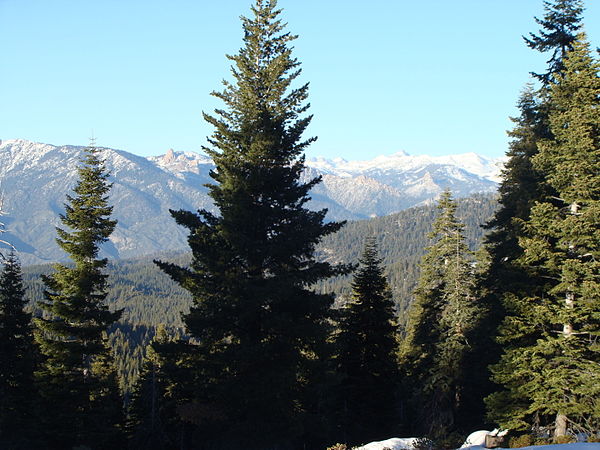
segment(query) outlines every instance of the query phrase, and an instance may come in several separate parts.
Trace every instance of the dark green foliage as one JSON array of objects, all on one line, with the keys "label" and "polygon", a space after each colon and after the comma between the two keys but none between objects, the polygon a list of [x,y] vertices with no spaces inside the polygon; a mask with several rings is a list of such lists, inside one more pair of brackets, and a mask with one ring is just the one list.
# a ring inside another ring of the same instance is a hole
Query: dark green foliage
[{"label": "dark green foliage", "polygon": [[35,444],[31,433],[35,427],[35,395],[33,382],[34,362],[35,353],[31,323],[31,317],[24,309],[26,302],[20,264],[15,254],[11,251],[7,256],[0,277],[0,448],[21,449],[32,448]]},{"label": "dark green foliage", "polygon": [[[183,326],[180,315],[187,312],[191,303],[189,293],[181,288],[153,264],[151,256],[132,260],[126,260],[109,262],[106,271],[110,279],[105,302],[111,310],[123,310],[121,319],[108,328],[108,341],[113,352],[118,371],[120,387],[127,396],[139,374],[146,352],[146,348],[152,340],[159,325],[164,324],[170,335],[181,334]],[[43,300],[44,285],[39,276],[52,274],[52,266],[47,266],[32,266],[24,268],[24,279],[28,294],[32,301],[32,307],[37,314],[42,314],[38,306]],[[167,253],[162,258],[179,263],[186,263],[190,259],[185,255],[174,255]]]},{"label": "dark green foliage", "polygon": [[397,403],[396,399],[398,379],[397,352],[397,328],[392,297],[377,250],[377,246],[374,238],[368,238],[360,261],[360,267],[354,276],[352,284],[353,296],[341,311],[341,318],[336,339],[338,348],[336,362],[337,373],[341,377],[340,394],[341,400],[338,406],[341,420],[341,437],[347,444],[358,444],[391,436],[398,427]]},{"label": "dark green foliage", "polygon": [[105,303],[107,278],[103,271],[107,264],[107,259],[97,259],[100,244],[106,241],[117,223],[109,218],[112,208],[108,204],[107,194],[110,188],[103,164],[94,147],[89,147],[78,171],[79,180],[74,190],[75,196],[68,196],[61,222],[72,231],[57,228],[59,245],[73,260],[73,266],[56,264],[54,273],[43,277],[46,287],[45,300],[39,304],[44,314],[36,319],[36,338],[44,358],[37,377],[42,396],[43,408],[54,413],[44,417],[46,440],[51,446],[64,447],[83,444],[104,447],[118,443],[121,403],[112,355],[107,344],[106,331],[120,316],[121,312],[111,312]]},{"label": "dark green foliage", "polygon": [[[145,357],[142,370],[133,390],[127,411],[127,428],[129,436],[129,449],[148,449],[156,450],[169,448],[173,446],[173,442],[167,434],[168,425],[176,415],[176,410],[168,408],[174,404],[169,403],[169,381],[165,371],[167,364],[166,360],[150,345]],[[166,345],[170,342],[165,329],[161,327],[153,343],[159,347]]]},{"label": "dark green foliage", "polygon": [[401,363],[409,380],[413,409],[417,415],[417,429],[437,439],[465,425],[459,421],[469,412],[463,409],[466,381],[465,365],[472,353],[471,335],[481,320],[482,312],[476,298],[475,287],[475,277],[471,263],[472,257],[464,241],[463,231],[464,225],[456,220],[456,206],[449,191],[445,191],[438,204],[438,215],[429,238],[433,240],[421,262],[421,272],[409,320],[407,336],[402,346]]},{"label": "dark green foliage", "polygon": [[[479,332],[478,347],[481,351],[473,359],[479,362],[479,367],[473,368],[473,373],[481,373],[478,397],[483,398],[497,390],[498,386],[491,382],[491,374],[488,367],[497,362],[502,351],[502,345],[497,339],[498,329],[506,313],[505,306],[512,298],[520,293],[538,291],[543,282],[521,268],[516,262],[523,252],[517,241],[523,232],[521,222],[529,218],[531,208],[537,200],[549,194],[551,188],[543,181],[543,176],[533,165],[532,158],[538,153],[537,144],[539,140],[550,136],[547,124],[547,104],[539,100],[530,85],[522,94],[518,104],[521,113],[519,117],[512,119],[516,126],[509,133],[511,139],[507,162],[503,172],[503,180],[499,188],[499,206],[493,218],[485,227],[489,230],[485,237],[483,245],[487,260],[487,270],[478,277],[478,288],[482,302],[485,306],[486,314]],[[528,341],[535,340],[535,336],[527,336]]]},{"label": "dark green foliage", "polygon": [[556,75],[562,73],[564,67],[563,63],[563,59],[567,51],[571,50],[574,41],[581,28],[581,15],[584,9],[581,0],[553,0],[544,2],[545,10],[545,14],[542,19],[536,18],[536,22],[543,28],[536,34],[530,32],[530,38],[523,38],[530,48],[543,52],[552,51],[551,58],[547,61],[548,65],[548,71],[543,74],[533,74],[545,85],[554,82]]},{"label": "dark green foliage", "polygon": [[[106,303],[111,310],[123,310],[122,319],[108,329],[109,339],[119,371],[120,384],[125,393],[130,392],[140,371],[147,347],[153,339],[156,327],[165,323],[169,335],[183,334],[183,324],[180,315],[188,312],[191,301],[189,294],[154,265],[150,256],[136,259],[109,262],[106,271],[110,279]],[[389,216],[348,223],[345,227],[333,235],[325,237],[317,247],[319,258],[339,262],[350,263],[360,257],[360,250],[354,243],[362,242],[370,235],[377,236],[379,250],[401,323],[405,322],[405,312],[411,302],[418,275],[418,262],[427,243],[426,236],[434,218],[436,209],[433,205],[409,209]],[[497,206],[494,195],[487,194],[458,200],[457,216],[466,224],[465,233],[470,248],[476,248],[481,239],[483,232],[481,225],[487,221]],[[24,268],[24,280],[33,309],[40,313],[35,305],[43,300],[44,287],[39,275],[49,275],[52,271],[52,266],[31,266]],[[351,280],[348,275],[318,282],[314,287],[321,292],[333,293],[341,305],[344,298],[351,296]],[[167,253],[160,255],[160,259],[169,261],[178,265],[189,264],[190,256]]]},{"label": "dark green foliage", "polygon": [[493,367],[495,379],[506,388],[490,397],[489,402],[496,419],[502,426],[525,430],[537,426],[553,428],[556,436],[566,434],[567,428],[589,431],[598,429],[600,421],[598,377],[599,355],[596,341],[600,332],[600,265],[598,258],[600,254],[600,81],[598,77],[599,65],[590,55],[587,43],[576,41],[564,60],[564,74],[559,75],[551,91],[552,109],[550,115],[551,130],[554,137],[539,144],[540,151],[533,163],[556,193],[537,202],[523,225],[525,231],[519,242],[524,250],[519,262],[523,270],[544,281],[540,289],[516,295],[507,302],[508,315],[503,325],[501,337],[505,350],[500,363]]},{"label": "dark green foliage", "polygon": [[[523,223],[529,219],[534,204],[557,195],[553,186],[546,181],[544,171],[532,162],[538,153],[540,142],[553,139],[553,132],[550,126],[549,115],[553,107],[549,85],[564,72],[563,58],[575,41],[577,31],[581,26],[582,6],[580,0],[556,0],[552,2],[545,2],[546,13],[543,19],[535,19],[543,27],[537,35],[531,34],[531,39],[525,39],[529,47],[542,52],[552,52],[546,73],[535,76],[543,83],[541,89],[536,92],[529,85],[519,100],[520,117],[513,119],[515,127],[509,134],[512,139],[508,155],[510,159],[505,166],[504,179],[500,187],[500,207],[488,227],[491,231],[486,235],[485,245],[489,255],[489,270],[480,278],[480,289],[489,312],[486,322],[488,326],[487,336],[498,336],[497,330],[504,318],[508,314],[503,326],[520,327],[519,322],[523,325],[522,331],[513,331],[512,346],[524,348],[535,343],[540,338],[539,329],[535,332],[529,327],[527,315],[532,305],[518,300],[527,296],[542,296],[548,280],[542,271],[524,270],[518,260],[524,256],[519,241],[524,235]],[[490,417],[496,419],[498,410],[510,404],[509,410],[518,404],[523,405],[527,403],[525,399],[518,396],[517,390],[510,390],[511,400],[490,403]],[[489,352],[481,356],[490,364],[497,363],[493,356],[500,354],[505,344],[501,336],[493,343],[488,343]],[[485,390],[490,392],[500,389],[491,383]]]},{"label": "dark green foliage", "polygon": [[[427,237],[437,213],[437,207],[433,205],[412,208],[392,215],[361,221],[348,222],[342,229],[333,235],[325,237],[318,247],[318,256],[326,261],[348,263],[358,260],[362,248],[355,243],[362,242],[369,236],[375,236],[393,297],[400,324],[405,325],[408,316],[407,312],[414,299],[414,291],[419,275],[419,263],[429,242]],[[482,225],[489,221],[498,205],[495,194],[478,194],[468,198],[457,200],[457,216],[461,222],[465,224],[464,234],[468,245],[471,250],[478,248],[484,235]],[[340,276],[319,283],[316,288],[324,292],[334,292],[340,301],[351,296],[350,276]]]},{"label": "dark green foliage", "polygon": [[537,76],[543,83],[542,89],[536,92],[529,85],[522,94],[518,102],[520,117],[512,119],[516,126],[508,133],[512,140],[507,155],[509,159],[505,166],[502,183],[499,189],[500,196],[499,200],[500,206],[493,219],[486,227],[491,230],[486,237],[485,244],[490,254],[490,265],[488,277],[484,277],[483,287],[487,292],[486,300],[490,305],[494,317],[490,318],[490,323],[497,323],[497,318],[503,316],[501,302],[508,297],[524,289],[533,289],[541,282],[531,280],[514,262],[523,254],[517,240],[522,233],[519,223],[529,218],[531,208],[536,201],[553,194],[552,187],[545,182],[543,173],[536,169],[531,161],[538,152],[538,142],[552,138],[548,117],[551,107],[548,96],[549,83],[562,73],[563,67],[562,59],[576,38],[577,31],[581,26],[581,14],[583,10],[580,0],[554,0],[554,3],[545,2],[546,13],[543,19],[535,19],[543,28],[538,35],[532,33],[530,39],[525,39],[530,48],[543,52],[552,51],[552,56],[548,63],[548,72]]},{"label": "dark green foliage", "polygon": [[313,430],[303,428],[304,418],[310,415],[314,400],[309,395],[319,373],[320,355],[328,333],[328,319],[332,296],[311,291],[308,286],[343,270],[314,260],[315,247],[322,237],[339,229],[340,223],[324,223],[325,211],[312,212],[305,207],[310,189],[321,180],[300,181],[305,162],[301,153],[314,139],[302,140],[302,135],[312,117],[305,116],[308,85],[291,87],[300,73],[298,61],[292,57],[289,43],[296,37],[284,32],[275,1],[257,0],[250,18],[243,18],[244,44],[237,55],[231,56],[233,83],[224,82],[225,90],[213,94],[224,102],[225,108],[205,117],[215,128],[207,151],[217,167],[211,174],[216,183],[208,186],[210,195],[221,214],[217,216],[203,210],[196,213],[181,211],[172,212],[178,224],[188,228],[192,259],[190,269],[162,262],[158,265],[192,294],[194,303],[185,319],[186,331],[194,340],[186,381],[193,380],[193,396],[185,402],[186,420],[198,426],[193,441],[220,448],[286,448],[306,439]]}]

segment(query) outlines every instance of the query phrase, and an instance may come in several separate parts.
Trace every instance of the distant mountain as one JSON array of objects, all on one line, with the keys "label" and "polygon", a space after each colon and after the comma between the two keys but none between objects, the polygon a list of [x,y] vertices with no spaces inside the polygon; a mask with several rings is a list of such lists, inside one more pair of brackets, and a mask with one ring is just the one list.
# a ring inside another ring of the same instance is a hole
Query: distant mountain
[{"label": "distant mountain", "polygon": [[[492,159],[483,157],[474,153],[435,157],[422,155],[413,157],[402,151],[390,156],[379,156],[371,160],[359,161],[347,161],[343,159],[310,158],[306,160],[305,180],[321,174],[323,182],[315,187],[312,192],[314,208],[328,207],[330,220],[357,219],[386,215],[419,205],[429,204],[446,188],[450,188],[456,197],[466,197],[476,193],[496,191],[503,165],[503,159]],[[195,176],[205,174],[212,162],[205,155],[189,152],[176,152],[169,150],[165,155],[148,158],[160,167],[183,179],[191,179]]]},{"label": "distant mountain", "polygon": [[[307,160],[306,180],[322,174],[323,182],[313,189],[309,206],[314,209],[328,208],[328,220],[355,219],[386,215],[417,205],[430,203],[444,188],[449,187],[457,197],[464,197],[476,192],[492,192],[496,189],[501,167],[499,162],[471,154],[440,157],[415,156],[400,153],[390,156],[382,156],[369,161],[328,160],[321,158]],[[184,230],[175,224],[167,210],[172,209],[196,210],[202,208],[215,211],[204,184],[211,182],[209,173],[214,167],[209,157],[197,153],[168,151],[165,155],[145,158],[120,150],[104,148],[100,151],[112,175],[111,202],[114,206],[114,215],[120,222],[103,251],[110,258],[127,258],[163,251],[186,249],[186,236]],[[76,168],[84,147],[78,146],[57,146],[21,140],[0,140],[0,188],[4,196],[4,222],[7,226],[6,239],[18,248],[24,264],[61,260],[64,256],[54,241],[66,194],[70,192],[77,179]]]}]

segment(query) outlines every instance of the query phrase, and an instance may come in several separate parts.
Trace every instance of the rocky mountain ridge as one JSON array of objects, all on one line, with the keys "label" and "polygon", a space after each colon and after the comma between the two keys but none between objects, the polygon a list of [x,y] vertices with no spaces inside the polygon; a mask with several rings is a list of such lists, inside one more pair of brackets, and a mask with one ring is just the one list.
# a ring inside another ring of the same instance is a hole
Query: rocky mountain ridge
[{"label": "rocky mountain ridge", "polygon": [[[322,182],[311,191],[312,199],[308,206],[313,209],[328,208],[328,220],[354,220],[387,215],[413,206],[430,203],[447,186],[459,198],[478,192],[494,192],[500,172],[499,162],[472,154],[443,157],[411,156],[404,153],[364,161],[329,160],[322,158],[307,159],[304,179],[322,175]],[[111,258],[133,257],[168,250],[178,250],[186,247],[186,233],[170,218],[169,209],[196,210],[202,208],[215,211],[204,185],[212,181],[208,173],[215,167],[209,157],[198,153],[167,151],[164,155],[145,158],[120,150],[101,148],[101,155],[111,173],[113,213],[120,223],[103,250]],[[84,146],[57,146],[17,139],[0,141],[0,188],[4,196],[4,221],[7,231],[3,237],[16,246],[25,264],[55,261],[64,257],[54,241],[66,194],[70,192],[77,180],[77,164]]]}]

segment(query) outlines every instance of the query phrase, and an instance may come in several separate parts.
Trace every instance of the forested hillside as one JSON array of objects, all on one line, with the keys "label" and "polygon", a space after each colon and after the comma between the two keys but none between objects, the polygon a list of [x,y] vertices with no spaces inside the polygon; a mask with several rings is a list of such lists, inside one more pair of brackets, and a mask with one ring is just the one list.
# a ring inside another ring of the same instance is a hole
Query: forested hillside
[{"label": "forested hillside", "polygon": [[[319,246],[317,252],[320,259],[335,262],[356,263],[366,239],[371,236],[376,238],[398,309],[402,312],[408,307],[418,275],[418,264],[428,242],[427,236],[435,216],[435,205],[409,209],[389,216],[359,221],[350,221],[338,232],[325,238]],[[188,294],[153,264],[153,258],[184,264],[189,262],[188,254],[164,253],[135,259],[111,261],[108,266],[109,288],[107,300],[111,308],[124,310],[122,320],[132,324],[181,326],[180,312],[189,307],[190,301]],[[469,246],[474,251],[477,247],[485,231],[482,227],[491,217],[497,206],[495,195],[486,194],[458,200],[458,217],[467,225],[466,232]],[[52,265],[35,265],[23,268],[24,280],[28,295],[34,303],[42,298],[44,287],[39,275],[52,273]],[[334,293],[339,297],[350,292],[349,275],[316,284],[316,289]]]},{"label": "forested hillside", "polygon": [[[189,263],[190,258],[188,254],[165,253],[136,259],[111,261],[108,266],[109,284],[107,302],[112,310],[123,309],[122,319],[111,328],[111,341],[116,351],[124,385],[129,387],[141,365],[145,347],[155,334],[156,327],[162,324],[171,330],[180,329],[183,324],[179,313],[188,311],[191,301],[189,294],[174,282],[153,263],[154,258],[185,265]],[[413,291],[419,275],[419,262],[428,243],[427,235],[430,231],[436,210],[434,205],[409,209],[389,216],[359,221],[350,221],[338,232],[325,238],[320,245],[317,253],[320,259],[333,262],[356,263],[366,239],[372,236],[376,238],[401,322],[405,321],[405,314],[413,298]],[[490,193],[458,200],[458,216],[466,225],[466,234],[469,245],[473,251],[478,245],[485,231],[482,227],[491,217],[497,206],[496,197]],[[39,275],[52,273],[52,265],[25,266],[23,273],[28,298],[35,304],[43,298],[44,285]],[[319,291],[335,293],[338,304],[343,303],[351,291],[350,281],[351,274],[320,282],[314,288]]]},{"label": "forested hillside", "polygon": [[[354,263],[358,260],[365,238],[372,236],[376,238],[399,314],[402,318],[413,298],[413,291],[419,275],[419,263],[429,242],[428,236],[436,214],[436,207],[432,205],[414,208],[384,217],[369,220],[348,222],[338,233],[324,238],[318,249],[319,256],[327,260]],[[466,226],[465,235],[469,246],[472,251],[477,249],[485,232],[483,226],[489,221],[497,207],[496,196],[488,193],[458,200],[457,216]],[[350,294],[349,276],[334,278],[320,284],[318,288],[335,293],[338,297]]]}]

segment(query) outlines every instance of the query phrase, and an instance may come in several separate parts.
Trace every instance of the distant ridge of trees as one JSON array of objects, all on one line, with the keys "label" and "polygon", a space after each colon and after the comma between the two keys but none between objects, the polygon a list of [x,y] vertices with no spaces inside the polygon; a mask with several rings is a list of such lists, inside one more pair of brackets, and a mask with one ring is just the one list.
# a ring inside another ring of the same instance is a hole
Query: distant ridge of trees
[{"label": "distant ridge of trees", "polygon": [[[140,369],[147,345],[155,335],[156,327],[163,324],[170,330],[183,330],[180,312],[187,312],[191,303],[190,295],[181,288],[153,264],[152,259],[160,258],[179,264],[189,264],[190,257],[188,253],[168,253],[126,260],[110,260],[106,271],[111,281],[108,287],[107,304],[114,310],[123,310],[122,319],[109,329],[109,339],[115,352],[122,386],[130,388]],[[339,232],[323,240],[317,251],[320,258],[347,263],[358,261],[362,243],[368,236],[376,236],[378,248],[401,323],[405,321],[406,312],[413,300],[413,292],[419,276],[419,263],[428,243],[427,235],[435,217],[436,205],[427,205],[413,208],[383,217],[350,222]],[[476,248],[485,234],[481,225],[487,222],[497,208],[496,196],[492,194],[480,194],[457,200],[457,215],[465,225],[466,240],[471,250]],[[39,276],[51,273],[52,265],[36,265],[23,267],[23,281],[33,308],[43,298],[44,286]],[[338,305],[351,295],[351,275],[335,278],[317,284],[314,289],[335,294]]]}]

